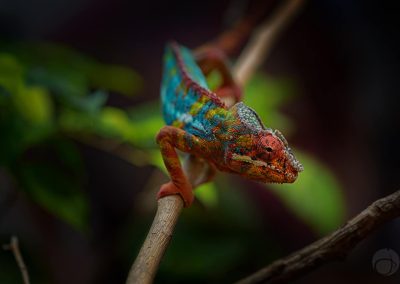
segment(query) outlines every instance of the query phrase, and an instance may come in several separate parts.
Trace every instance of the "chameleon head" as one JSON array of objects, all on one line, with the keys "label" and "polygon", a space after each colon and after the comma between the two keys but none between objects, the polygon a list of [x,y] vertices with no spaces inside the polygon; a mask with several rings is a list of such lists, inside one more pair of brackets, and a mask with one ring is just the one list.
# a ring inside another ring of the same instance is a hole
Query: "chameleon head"
[{"label": "chameleon head", "polygon": [[258,149],[259,157],[258,161],[265,164],[261,167],[266,168],[267,174],[266,173],[267,182],[290,183],[295,181],[299,172],[303,171],[303,166],[295,157],[284,136],[277,130],[268,130],[262,132],[259,140]]},{"label": "chameleon head", "polygon": [[242,174],[254,180],[272,183],[291,183],[296,180],[299,172],[303,171],[303,167],[295,157],[283,135],[277,130],[265,129],[252,137],[253,143],[252,142],[253,147],[243,154],[233,154],[232,159],[242,163]]},{"label": "chameleon head", "polygon": [[303,171],[303,167],[295,157],[292,152],[284,136],[277,130],[273,130],[264,126],[256,112],[241,102],[239,102],[230,109],[233,118],[231,124],[230,131],[235,134],[237,138],[232,142],[229,142],[230,169],[239,174],[248,178],[264,182],[287,183],[291,183],[295,181],[299,172]]}]

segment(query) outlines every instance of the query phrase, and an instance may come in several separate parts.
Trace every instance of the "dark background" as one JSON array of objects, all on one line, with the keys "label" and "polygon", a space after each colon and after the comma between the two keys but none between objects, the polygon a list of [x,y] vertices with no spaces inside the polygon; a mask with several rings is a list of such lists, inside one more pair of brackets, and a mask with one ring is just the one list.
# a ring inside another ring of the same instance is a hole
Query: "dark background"
[{"label": "dark background", "polygon": [[[355,215],[374,200],[399,189],[400,167],[399,141],[400,117],[398,93],[399,71],[399,16],[394,1],[330,1],[309,1],[278,42],[263,67],[266,73],[294,77],[300,82],[301,99],[287,108],[287,113],[296,119],[298,128],[293,142],[297,147],[310,152],[329,165],[343,186],[348,218]],[[19,41],[52,41],[62,43],[107,63],[126,65],[135,69],[144,78],[144,89],[135,98],[111,97],[109,104],[121,107],[129,106],[158,97],[161,74],[161,59],[165,42],[174,39],[190,47],[195,47],[215,37],[231,23],[236,11],[241,5],[241,1],[103,1],[79,0],[45,1],[0,0],[0,36],[4,39]],[[133,205],[133,201],[151,173],[149,167],[134,168],[121,160],[101,151],[80,145],[88,175],[87,191],[91,200],[92,236],[88,238],[76,232],[22,197],[18,198],[10,209],[0,217],[0,236],[5,242],[10,234],[19,235],[27,262],[33,273],[49,275],[43,278],[55,283],[122,283],[135,252],[124,258],[116,249],[122,228],[139,223],[142,215]],[[370,236],[352,252],[345,262],[329,264],[303,278],[295,283],[394,283],[399,280],[399,272],[389,277],[378,275],[371,268],[372,255],[380,248],[390,248],[400,253],[400,223],[395,219]],[[314,235],[306,231],[297,235],[289,230],[278,234],[286,236],[281,244],[288,252],[300,248],[315,239]],[[244,276],[260,267],[245,267],[243,271],[234,274]],[[267,7],[273,7],[276,3],[272,1]]]}]

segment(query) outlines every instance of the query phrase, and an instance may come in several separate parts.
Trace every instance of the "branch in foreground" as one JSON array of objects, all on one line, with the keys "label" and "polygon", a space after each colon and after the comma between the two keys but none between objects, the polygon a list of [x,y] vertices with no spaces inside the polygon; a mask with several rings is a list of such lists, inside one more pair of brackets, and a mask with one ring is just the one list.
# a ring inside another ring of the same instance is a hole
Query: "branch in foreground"
[{"label": "branch in foreground", "polygon": [[126,283],[151,283],[156,273],[157,269],[172,236],[173,231],[183,206],[183,201],[180,196],[176,195],[167,196],[158,200],[158,209],[152,225],[144,243],[131,269]]},{"label": "branch in foreground", "polygon": [[[136,259],[131,268],[126,282],[127,284],[140,283],[152,283],[158,268],[160,262],[166,250],[183,207],[183,199],[178,195],[171,195],[159,199],[158,201],[157,212],[147,236],[142,246]],[[208,164],[207,164],[193,156],[189,156],[189,159],[185,160],[183,169],[185,174],[194,188],[203,182],[204,176],[208,169]]]},{"label": "branch in foreground", "polygon": [[362,240],[382,224],[388,221],[400,216],[400,190],[388,196],[378,200],[373,203],[353,219],[349,221],[342,227],[327,236],[292,254],[285,258],[276,261],[252,275],[241,280],[237,284],[264,283],[287,283],[324,264],[330,261],[344,259],[351,250]]},{"label": "branch in foreground", "polygon": [[19,248],[19,245],[18,238],[14,236],[12,236],[9,244],[7,244],[3,245],[3,249],[6,250],[10,250],[13,254],[15,258],[23,279],[23,283],[25,284],[29,284],[30,283],[28,271]]}]

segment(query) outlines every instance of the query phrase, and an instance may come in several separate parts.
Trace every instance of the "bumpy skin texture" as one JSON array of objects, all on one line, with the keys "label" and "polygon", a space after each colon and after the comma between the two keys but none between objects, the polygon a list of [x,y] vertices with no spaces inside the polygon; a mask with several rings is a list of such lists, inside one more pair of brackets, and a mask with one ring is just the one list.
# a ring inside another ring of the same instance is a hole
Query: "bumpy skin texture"
[{"label": "bumpy skin texture", "polygon": [[[191,186],[183,172],[176,149],[200,157],[208,162],[211,167],[226,172],[234,173],[250,179],[267,183],[291,183],[295,181],[299,172],[303,170],[302,165],[297,161],[288,145],[287,141],[279,131],[265,127],[254,110],[239,101],[229,110],[219,98],[219,95],[229,95],[238,100],[240,96],[240,90],[236,88],[227,67],[219,58],[214,56],[208,63],[204,57],[199,60],[201,69],[188,49],[173,42],[166,47],[164,58],[164,68],[161,89],[161,95],[164,119],[167,125],[161,129],[156,138],[161,150],[162,157],[171,178],[170,182],[162,185],[157,198],[173,194],[181,194],[186,207],[190,206],[194,198]],[[222,87],[214,93],[208,89],[203,73],[208,73],[213,66],[221,71],[223,78]]]}]

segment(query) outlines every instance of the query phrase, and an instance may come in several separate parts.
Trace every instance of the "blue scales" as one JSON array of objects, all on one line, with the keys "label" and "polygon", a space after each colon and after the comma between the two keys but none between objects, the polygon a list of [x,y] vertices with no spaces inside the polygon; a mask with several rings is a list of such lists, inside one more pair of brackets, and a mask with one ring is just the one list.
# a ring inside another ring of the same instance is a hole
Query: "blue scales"
[{"label": "blue scales", "polygon": [[[199,67],[196,63],[190,50],[182,46],[175,44],[168,44],[165,50],[164,59],[164,66],[161,90],[161,99],[164,119],[167,125],[176,125],[191,134],[207,140],[211,140],[215,138],[211,130],[219,123],[221,118],[217,116],[210,119],[205,118],[209,111],[220,107],[209,97],[204,95],[204,93],[211,93],[207,85],[205,77]],[[189,85],[189,88],[185,83],[184,72],[180,68],[179,63],[183,63],[186,73],[197,86]],[[201,106],[192,116],[191,111],[194,105],[201,103]]]}]

